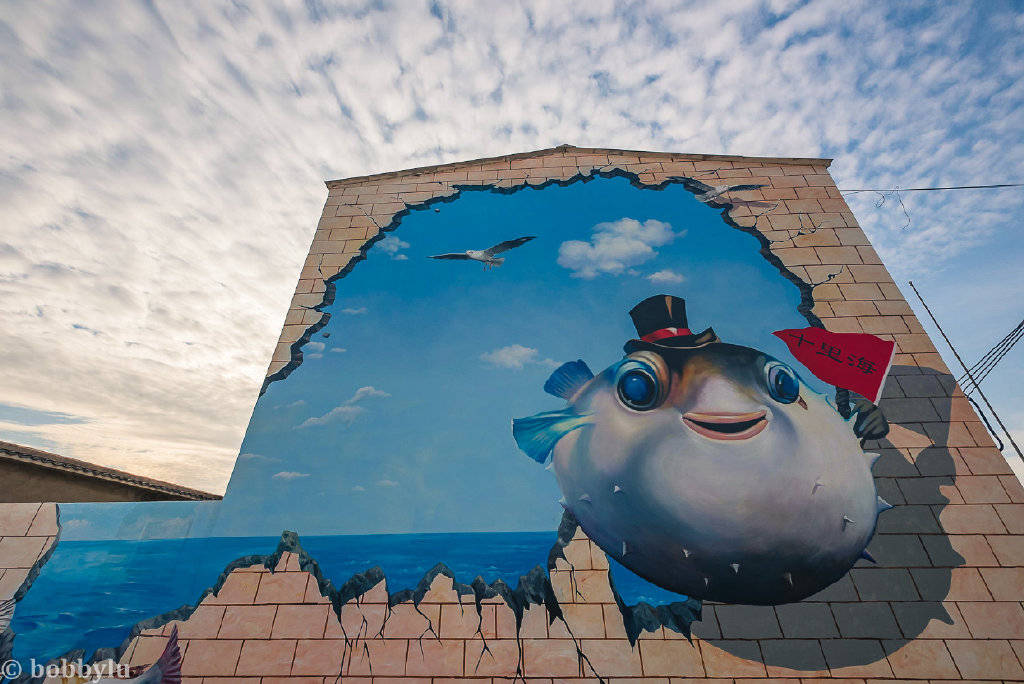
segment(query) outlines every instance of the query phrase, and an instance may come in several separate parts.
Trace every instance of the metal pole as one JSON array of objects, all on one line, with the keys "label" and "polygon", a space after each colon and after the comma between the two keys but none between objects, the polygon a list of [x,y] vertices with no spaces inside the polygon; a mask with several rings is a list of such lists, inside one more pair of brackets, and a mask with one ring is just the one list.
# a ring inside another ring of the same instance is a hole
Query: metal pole
[{"label": "metal pole", "polygon": [[971,373],[944,331],[914,285],[912,281],[908,281],[918,298],[921,302],[936,327],[971,381],[986,405],[999,425],[1003,430],[1019,456],[1024,460],[1024,455],[1003,423],[985,396],[981,389],[979,384],[975,381]]}]

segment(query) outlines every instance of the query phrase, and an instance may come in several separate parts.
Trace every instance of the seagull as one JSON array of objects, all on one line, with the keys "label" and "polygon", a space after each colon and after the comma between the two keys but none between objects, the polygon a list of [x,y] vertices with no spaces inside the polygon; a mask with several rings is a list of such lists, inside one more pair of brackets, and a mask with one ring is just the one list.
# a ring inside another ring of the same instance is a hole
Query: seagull
[{"label": "seagull", "polygon": [[537,236],[524,236],[497,244],[485,250],[469,250],[459,253],[449,253],[428,257],[433,259],[454,260],[471,260],[483,262],[485,270],[499,266],[504,262],[505,258],[495,258],[495,255],[520,246],[531,240]]},{"label": "seagull", "polygon": [[701,191],[695,198],[702,202],[707,203],[715,200],[724,194],[734,191],[741,191],[759,189],[766,185],[754,184],[726,185],[727,186],[712,186],[696,180],[684,178],[675,178],[675,180],[681,180],[687,182]]},{"label": "seagull", "polygon": [[93,680],[97,682],[119,682],[126,684],[133,682],[137,684],[181,684],[181,670],[182,658],[178,641],[177,624],[172,629],[163,652],[157,661],[140,675],[126,679],[104,678]]},{"label": "seagull", "polygon": [[13,599],[7,599],[0,601],[0,633],[7,629],[11,622],[14,614],[15,602]]}]

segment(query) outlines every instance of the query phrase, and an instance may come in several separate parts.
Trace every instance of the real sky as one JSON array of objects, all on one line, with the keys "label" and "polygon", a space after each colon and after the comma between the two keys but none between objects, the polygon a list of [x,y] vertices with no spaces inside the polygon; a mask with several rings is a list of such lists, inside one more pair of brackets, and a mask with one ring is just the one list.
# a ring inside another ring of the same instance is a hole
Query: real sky
[{"label": "real sky", "polygon": [[[1024,181],[1024,3],[897,3],[765,0],[725,3],[333,3],[310,0],[304,3],[210,2],[197,7],[148,1],[97,4],[8,2],[0,9],[0,333],[5,364],[0,385],[0,438],[214,491],[227,481],[324,198],[322,180],[547,147],[558,144],[728,154],[835,157],[832,172],[841,188],[886,188]],[[872,193],[847,196],[855,213],[930,333],[931,325],[904,283],[913,278],[967,360],[974,361],[1020,320],[1024,248],[1016,218],[1024,207],[1024,189],[904,194],[910,222],[893,196],[880,206]],[[1017,347],[984,384],[987,394],[1019,436],[1024,426],[1021,382],[1024,354]]]}]

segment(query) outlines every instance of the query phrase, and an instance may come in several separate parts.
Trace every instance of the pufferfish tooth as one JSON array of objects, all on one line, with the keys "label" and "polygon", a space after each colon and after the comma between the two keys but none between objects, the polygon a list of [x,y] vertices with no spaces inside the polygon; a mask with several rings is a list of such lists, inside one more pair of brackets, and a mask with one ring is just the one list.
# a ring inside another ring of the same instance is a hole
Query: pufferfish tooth
[{"label": "pufferfish tooth", "polygon": [[688,549],[684,548],[683,547],[682,551],[684,558],[689,558],[691,554],[691,553]]},{"label": "pufferfish tooth", "polygon": [[629,547],[625,541],[622,541],[621,546],[621,554],[622,556],[626,556],[630,551]]},{"label": "pufferfish tooth", "polygon": [[569,510],[565,497],[563,496],[558,499],[558,503],[563,507],[563,509]]},{"label": "pufferfish tooth", "polygon": [[846,515],[844,515],[842,519],[843,530],[844,529],[845,530],[848,525],[852,525],[856,522],[850,518]]},{"label": "pufferfish tooth", "polygon": [[783,573],[783,577],[788,586],[792,588],[794,584],[792,576],[792,573],[788,572]]},{"label": "pufferfish tooth", "polygon": [[615,494],[622,493],[624,492],[623,488],[619,485],[618,484],[614,484],[612,490],[614,495]]},{"label": "pufferfish tooth", "polygon": [[815,481],[813,486],[812,489],[812,495],[816,493],[818,489],[819,489],[825,486],[824,485],[819,478]]},{"label": "pufferfish tooth", "polygon": [[740,569],[740,564],[738,563],[733,563],[729,565],[732,569],[734,573],[738,574]]},{"label": "pufferfish tooth", "polygon": [[886,501],[880,496],[877,496],[877,511],[880,513],[888,510],[893,508],[894,506]]},{"label": "pufferfish tooth", "polygon": [[876,461],[880,458],[881,454],[872,452],[863,452],[868,462],[869,468],[873,466]]}]

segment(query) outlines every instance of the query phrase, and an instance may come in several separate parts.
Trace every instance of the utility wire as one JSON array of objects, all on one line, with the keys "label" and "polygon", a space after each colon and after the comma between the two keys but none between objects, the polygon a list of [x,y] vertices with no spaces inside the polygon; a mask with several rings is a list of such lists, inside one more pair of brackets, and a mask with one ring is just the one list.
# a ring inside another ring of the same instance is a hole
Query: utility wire
[{"label": "utility wire", "polygon": [[929,187],[911,188],[871,189],[839,189],[841,193],[875,192],[882,193],[917,191],[955,190],[970,189],[985,189],[1015,187],[1024,187],[1024,183],[1008,183],[1006,184],[972,185],[958,186]]},{"label": "utility wire", "polygon": [[912,281],[908,281],[911,287],[924,307],[936,327],[950,348],[959,363],[960,363],[971,382],[975,384],[978,393],[1020,457],[1024,460],[1024,455],[1003,423],[975,381],[970,370],[966,365],[942,328]]},{"label": "utility wire", "polygon": [[[971,367],[970,372],[975,376],[974,380],[978,383],[982,382],[995,366],[1024,335],[1024,321],[1020,322],[1015,328],[981,358],[975,365]],[[963,387],[965,392],[970,391],[964,381],[969,377],[965,374],[956,380]]]}]

